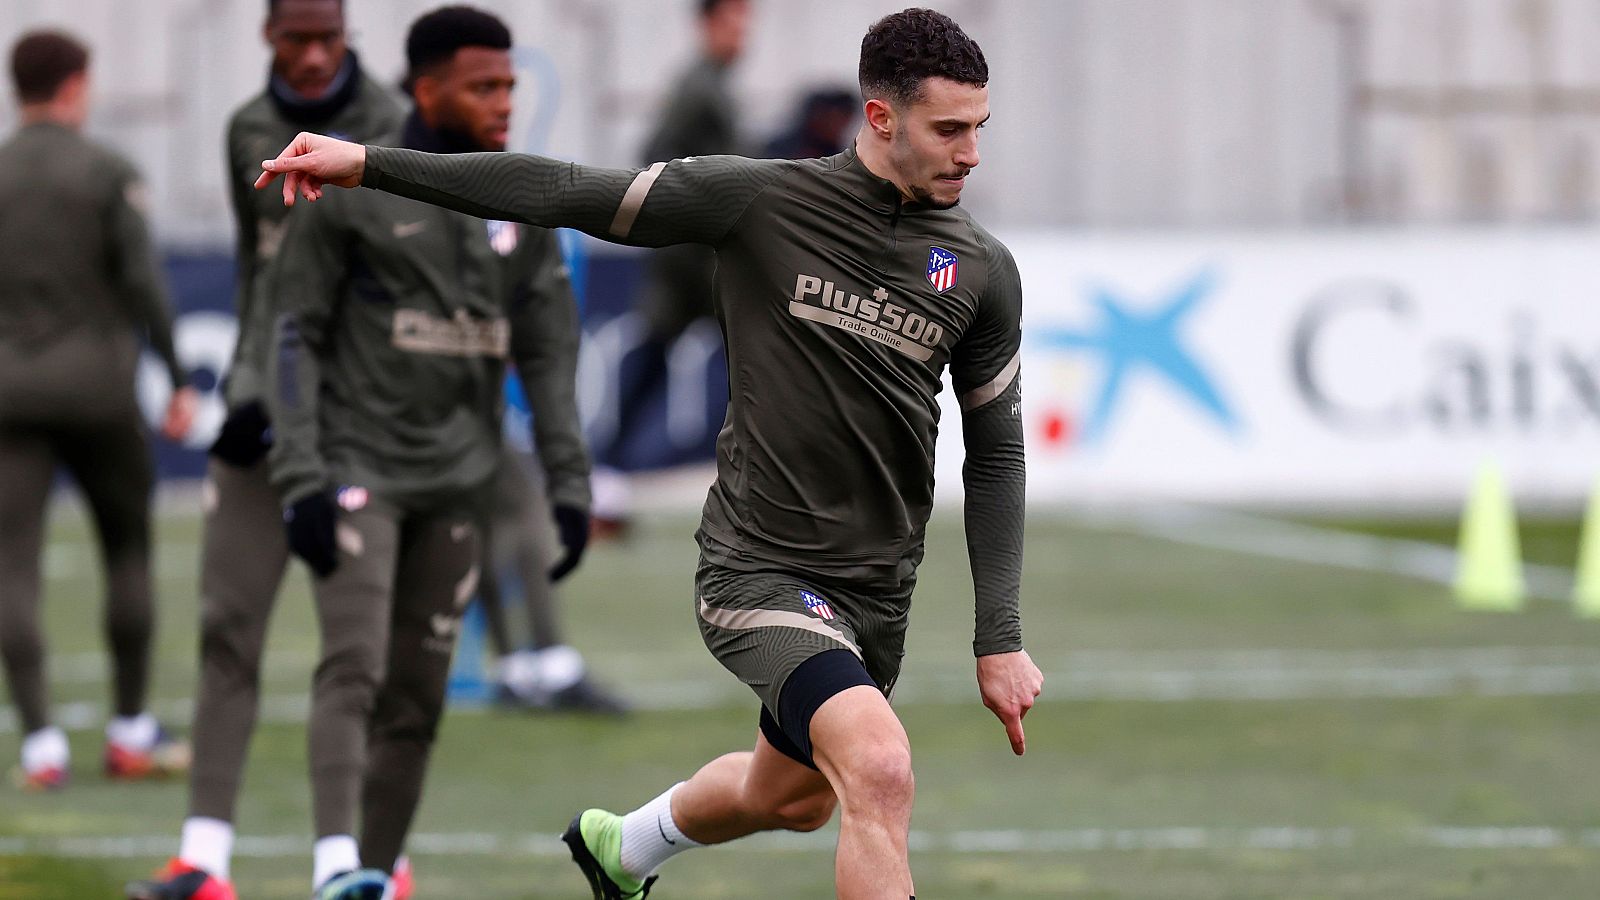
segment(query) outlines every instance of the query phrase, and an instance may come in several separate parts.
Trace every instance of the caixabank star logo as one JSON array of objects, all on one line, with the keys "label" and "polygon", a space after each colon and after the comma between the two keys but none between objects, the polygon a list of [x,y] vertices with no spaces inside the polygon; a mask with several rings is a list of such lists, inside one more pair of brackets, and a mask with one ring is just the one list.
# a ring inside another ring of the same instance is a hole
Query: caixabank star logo
[{"label": "caixabank star logo", "polygon": [[1074,327],[1047,324],[1025,329],[1025,334],[1047,363],[1041,394],[1045,398],[1034,414],[1035,437],[1051,449],[1103,445],[1113,433],[1120,413],[1130,401],[1130,392],[1145,380],[1175,394],[1203,418],[1230,435],[1242,432],[1242,421],[1186,337],[1183,327],[1214,294],[1218,279],[1212,270],[1205,268],[1155,299],[1133,295],[1103,283],[1090,284],[1084,291],[1091,317]]}]

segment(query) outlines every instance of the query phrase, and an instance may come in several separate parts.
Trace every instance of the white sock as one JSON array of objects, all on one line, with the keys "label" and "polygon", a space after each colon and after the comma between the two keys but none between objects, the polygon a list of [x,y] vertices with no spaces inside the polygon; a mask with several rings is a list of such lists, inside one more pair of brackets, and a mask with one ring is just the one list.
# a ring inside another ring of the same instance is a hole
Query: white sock
[{"label": "white sock", "polygon": [[105,733],[108,741],[129,749],[146,752],[154,746],[159,730],[159,724],[150,713],[146,712],[130,717],[114,717],[106,725]]},{"label": "white sock", "polygon": [[333,876],[360,868],[358,846],[354,836],[341,834],[319,838],[314,845],[314,859],[313,890],[317,889]]},{"label": "white sock", "polygon": [[671,796],[683,783],[679,783],[638,809],[625,815],[623,819],[620,850],[623,871],[641,880],[653,874],[661,864],[676,854],[702,845],[686,837],[680,830],[671,813]]},{"label": "white sock", "polygon": [[234,841],[234,829],[231,823],[219,819],[204,817],[190,817],[185,820],[182,827],[179,855],[180,860],[222,880],[229,880],[231,852]]},{"label": "white sock", "polygon": [[580,652],[569,645],[556,645],[534,652],[538,683],[541,689],[550,693],[561,691],[582,679],[585,673],[585,664]]},{"label": "white sock", "polygon": [[24,771],[31,773],[47,768],[55,768],[66,769],[69,762],[69,746],[64,732],[58,726],[47,726],[27,735],[23,740],[21,748],[21,761]]}]

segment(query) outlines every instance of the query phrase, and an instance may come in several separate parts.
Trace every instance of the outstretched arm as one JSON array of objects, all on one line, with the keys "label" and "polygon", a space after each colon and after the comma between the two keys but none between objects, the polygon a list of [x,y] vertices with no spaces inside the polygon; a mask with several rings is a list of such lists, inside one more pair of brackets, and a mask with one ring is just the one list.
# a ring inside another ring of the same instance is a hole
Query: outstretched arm
[{"label": "outstretched arm", "polygon": [[537,156],[506,153],[437,155],[399,149],[361,146],[303,133],[274,160],[265,161],[257,187],[264,187],[278,174],[285,174],[284,201],[292,204],[297,195],[311,201],[320,197],[326,184],[348,187],[362,185],[490,219],[506,219],[546,227],[571,227],[611,242],[642,246],[662,246],[679,243],[720,243],[761,189],[794,169],[795,163],[724,156],[691,158],[655,164],[643,170],[595,168]]},{"label": "outstretched arm", "polygon": [[1020,412],[1020,281],[1009,253],[996,245],[991,255],[989,282],[973,328],[963,337],[952,359],[952,372],[962,408],[966,457],[963,469],[966,535],[975,592],[975,652],[979,685],[984,703],[1004,723],[1013,751],[1020,756],[1026,750],[1022,721],[1042,687],[1042,676],[1021,645],[1020,594],[1025,498],[1025,460]]}]

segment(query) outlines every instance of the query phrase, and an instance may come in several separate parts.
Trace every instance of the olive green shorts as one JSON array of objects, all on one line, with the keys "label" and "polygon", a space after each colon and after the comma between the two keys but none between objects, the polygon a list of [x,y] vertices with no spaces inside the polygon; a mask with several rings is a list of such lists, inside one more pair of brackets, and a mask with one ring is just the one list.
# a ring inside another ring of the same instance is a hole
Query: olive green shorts
[{"label": "olive green shorts", "polygon": [[828,651],[844,649],[854,654],[886,697],[890,695],[900,671],[914,578],[885,588],[822,579],[794,572],[774,571],[746,572],[711,563],[702,556],[695,575],[697,619],[705,644],[718,661],[753,690],[773,717],[779,714],[778,699],[790,674],[809,658]]}]

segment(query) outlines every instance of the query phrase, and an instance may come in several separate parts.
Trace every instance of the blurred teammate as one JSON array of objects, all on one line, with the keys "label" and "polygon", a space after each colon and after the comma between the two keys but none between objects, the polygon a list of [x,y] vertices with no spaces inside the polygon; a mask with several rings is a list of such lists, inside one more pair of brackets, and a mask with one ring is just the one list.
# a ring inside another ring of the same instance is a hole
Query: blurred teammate
[{"label": "blurred teammate", "polygon": [[[535,710],[566,711],[615,715],[627,712],[626,703],[591,679],[581,652],[563,641],[555,584],[573,569],[588,540],[589,516],[581,509],[547,503],[543,480],[527,470],[528,457],[506,441],[488,513],[479,587],[489,638],[498,659],[496,665],[497,701],[507,706]],[[526,614],[529,643],[521,647],[513,640],[505,612],[506,586],[501,574],[514,571]],[[551,566],[552,546],[559,540],[563,556]],[[552,512],[555,533],[547,523]]]},{"label": "blurred teammate", "polygon": [[814,830],[843,808],[835,873],[839,897],[903,900],[913,892],[906,847],[914,788],[908,739],[887,700],[899,672],[911,593],[932,501],[932,465],[941,373],[948,364],[963,413],[967,540],[976,598],[977,679],[984,702],[1003,723],[1015,754],[1025,752],[1022,719],[1042,687],[1042,676],[1022,648],[1019,603],[1025,473],[1018,378],[1022,289],[1016,265],[1005,248],[956,206],[967,175],[978,164],[977,131],[988,118],[987,65],[978,46],[946,16],[912,8],[874,23],[862,43],[860,67],[865,123],[852,150],[828,159],[798,162],[715,157],[655,164],[643,171],[594,169],[531,156],[445,158],[303,135],[266,167],[258,186],[287,171],[284,199],[322,197],[325,184],[366,186],[486,214],[582,230],[638,246],[697,241],[717,247],[717,310],[728,344],[733,398],[719,444],[719,475],[704,507],[695,600],[702,634],[717,659],[755,690],[764,705],[755,750],[723,756],[627,816],[586,809],[564,836],[598,899],[643,896],[661,862],[683,850],[771,829]]},{"label": "blurred teammate", "polygon": [[61,788],[69,767],[68,743],[61,729],[49,724],[39,614],[42,541],[48,498],[58,465],[71,472],[94,517],[107,584],[103,623],[112,658],[114,717],[106,725],[105,771],[113,778],[141,778],[183,768],[187,747],[169,738],[145,708],[153,618],[149,561],[152,460],[134,388],[142,335],[167,367],[173,390],[160,431],[174,441],[188,431],[198,399],[174,353],[171,317],[144,217],[144,186],[131,164],[80,135],[89,109],[88,51],[77,39],[55,31],[24,34],[11,51],[11,73],[20,106],[21,127],[0,147],[0,654],[24,735],[17,779],[27,789]]},{"label": "blurred teammate", "polygon": [[[644,165],[660,160],[742,153],[738,112],[727,81],[732,68],[745,51],[751,13],[751,0],[698,0],[700,55],[677,79],[644,147]],[[691,326],[713,316],[712,294],[715,257],[710,248],[696,244],[678,244],[657,249],[650,255],[639,309],[649,341],[670,348]],[[620,474],[604,468],[597,471],[597,517],[602,533],[626,529],[626,481]],[[619,392],[617,416],[619,440],[635,424],[649,383],[625,383]]]},{"label": "blurred teammate", "polygon": [[229,412],[208,463],[201,571],[201,632],[199,684],[191,731],[194,755],[188,807],[178,854],[154,882],[129,885],[130,897],[214,899],[228,896],[236,801],[257,712],[262,654],[274,601],[289,558],[278,499],[270,486],[264,457],[272,440],[262,398],[273,314],[259,277],[278,252],[289,211],[251,188],[261,157],[307,127],[369,141],[397,130],[404,114],[396,99],[367,75],[347,43],[342,0],[269,0],[263,35],[273,54],[265,89],[233,113],[227,132],[228,182],[237,229],[237,315],[240,331],[224,390]]},{"label": "blurred teammate", "polygon": [[[277,319],[266,391],[275,437],[269,457],[273,485],[283,500],[290,549],[311,565],[322,639],[308,730],[315,834],[313,889],[322,900],[382,895],[415,811],[444,699],[449,665],[461,617],[477,586],[482,508],[501,458],[500,394],[507,360],[516,363],[533,411],[534,437],[553,505],[588,513],[588,460],[579,432],[575,385],[578,332],[576,306],[553,232],[512,223],[485,221],[393,195],[363,192],[295,212],[269,277]],[[494,159],[506,144],[514,82],[510,33],[499,19],[473,8],[445,7],[417,19],[407,37],[407,56],[416,109],[404,125],[401,144],[413,149]]]},{"label": "blurred teammate", "polygon": [[789,129],[773,138],[766,146],[764,156],[776,159],[804,159],[831,156],[844,150],[849,144],[848,128],[854,121],[858,102],[854,94],[845,90],[824,89],[810,92],[802,99],[793,124]]}]

